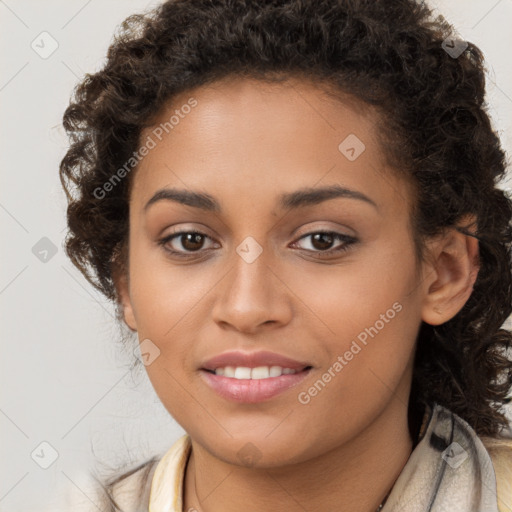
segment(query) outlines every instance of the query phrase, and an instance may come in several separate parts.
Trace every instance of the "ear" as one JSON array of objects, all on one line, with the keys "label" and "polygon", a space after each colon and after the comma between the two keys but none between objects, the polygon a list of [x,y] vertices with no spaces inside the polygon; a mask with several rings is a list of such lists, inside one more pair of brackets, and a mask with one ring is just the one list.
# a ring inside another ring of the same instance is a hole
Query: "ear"
[{"label": "ear", "polygon": [[128,271],[120,268],[117,265],[113,273],[113,278],[117,294],[118,300],[122,308],[124,321],[132,331],[137,331],[137,326],[130,296]]},{"label": "ear", "polygon": [[[422,310],[422,321],[432,325],[440,325],[450,320],[460,311],[470,296],[479,271],[479,250],[478,241],[475,237],[463,234],[454,227],[448,229],[444,234],[431,242],[430,255],[426,270],[427,277],[424,282],[425,292]],[[476,219],[472,215],[469,219],[469,223],[475,225]],[[463,223],[464,227],[468,229],[468,223]]]}]

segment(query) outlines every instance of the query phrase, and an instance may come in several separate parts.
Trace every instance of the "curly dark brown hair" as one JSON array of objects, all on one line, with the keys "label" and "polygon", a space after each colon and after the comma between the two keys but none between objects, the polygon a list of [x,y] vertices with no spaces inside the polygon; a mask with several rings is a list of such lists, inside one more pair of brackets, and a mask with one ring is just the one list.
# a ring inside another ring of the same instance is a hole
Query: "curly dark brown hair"
[{"label": "curly dark brown hair", "polygon": [[479,435],[495,435],[508,424],[502,409],[512,385],[512,363],[508,358],[512,334],[501,327],[512,311],[511,230],[512,202],[497,185],[506,173],[505,156],[486,110],[484,61],[481,51],[470,42],[460,55],[449,54],[455,32],[442,16],[436,18],[425,4],[411,0],[169,0],[147,14],[130,16],[122,25],[109,48],[106,62],[100,71],[87,75],[78,85],[63,120],[71,145],[60,165],[60,177],[68,198],[66,251],[72,261],[95,287],[119,305],[112,274],[120,268],[126,269],[130,186],[136,169],[106,191],[104,186],[139,148],[141,129],[150,126],[158,113],[176,94],[231,76],[273,81],[297,77],[332,86],[334,90],[373,106],[383,120],[383,150],[397,172],[413,181],[416,193],[413,215],[417,254],[423,259],[426,240],[472,215],[477,216],[476,232],[457,228],[479,240],[480,268],[473,292],[461,311],[451,320],[437,327],[423,323],[419,329],[410,407],[437,402],[464,418]]}]

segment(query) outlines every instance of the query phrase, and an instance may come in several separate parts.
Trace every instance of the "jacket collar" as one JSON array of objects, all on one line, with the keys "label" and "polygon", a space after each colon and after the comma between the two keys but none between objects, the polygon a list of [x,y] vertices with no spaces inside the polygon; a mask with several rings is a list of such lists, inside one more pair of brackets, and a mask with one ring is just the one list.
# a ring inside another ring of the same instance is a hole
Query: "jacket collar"
[{"label": "jacket collar", "polygon": [[[436,404],[427,410],[428,419],[424,423],[420,439],[399,476],[381,512],[445,512],[449,510],[463,510],[467,512],[498,512],[495,474],[490,456],[481,441],[473,430],[464,420],[440,405]],[[182,500],[185,469],[191,450],[191,441],[189,435],[183,435],[171,448],[159,462],[152,479],[149,507],[149,512],[183,512],[183,504]]]}]

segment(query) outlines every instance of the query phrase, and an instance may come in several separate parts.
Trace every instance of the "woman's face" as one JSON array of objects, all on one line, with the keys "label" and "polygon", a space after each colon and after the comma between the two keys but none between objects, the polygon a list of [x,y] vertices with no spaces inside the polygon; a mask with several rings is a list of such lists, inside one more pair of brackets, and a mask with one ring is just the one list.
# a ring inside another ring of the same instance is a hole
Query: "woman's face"
[{"label": "woman's face", "polygon": [[146,153],[135,172],[130,202],[129,282],[124,301],[126,322],[137,331],[149,376],[164,406],[198,444],[220,459],[237,464],[274,466],[307,460],[356,438],[387,414],[406,416],[415,339],[421,321],[424,284],[416,264],[410,221],[411,189],[388,168],[377,140],[376,117],[352,104],[337,102],[309,83],[296,81],[270,85],[253,80],[230,79],[180,95],[140,137]]}]

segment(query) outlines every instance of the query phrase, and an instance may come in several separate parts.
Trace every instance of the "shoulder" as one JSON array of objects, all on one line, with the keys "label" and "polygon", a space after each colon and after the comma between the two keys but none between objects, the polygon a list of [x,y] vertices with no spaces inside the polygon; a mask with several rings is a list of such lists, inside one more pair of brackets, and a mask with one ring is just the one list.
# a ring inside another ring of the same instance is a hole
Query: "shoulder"
[{"label": "shoulder", "polygon": [[499,500],[498,504],[500,512],[512,512],[512,439],[508,438],[483,437],[480,438],[491,458],[496,476],[497,485],[497,489]]},{"label": "shoulder", "polygon": [[74,485],[69,488],[57,509],[62,512],[72,510],[76,512],[96,512],[100,510],[104,512],[139,512],[148,510],[151,483],[154,471],[160,459],[155,457],[122,474],[114,479],[102,481],[95,478],[92,482],[89,476],[89,483],[78,486]]},{"label": "shoulder", "polygon": [[[178,439],[167,452],[156,456],[114,478],[107,480],[82,474],[79,480],[74,479],[63,494],[51,508],[51,512],[62,512],[71,510],[75,512],[132,512],[147,512],[151,502],[156,506],[152,508],[159,509],[157,505],[163,500],[178,503],[181,507],[181,500],[184,470],[191,448],[190,438],[187,434]],[[43,512],[50,512],[49,508]],[[174,485],[168,484],[174,481]]]},{"label": "shoulder", "polygon": [[105,486],[105,494],[112,511],[119,509],[123,512],[138,512],[148,508],[151,484],[153,475],[160,458],[152,458],[128,472],[122,475],[113,481],[108,482]]}]

